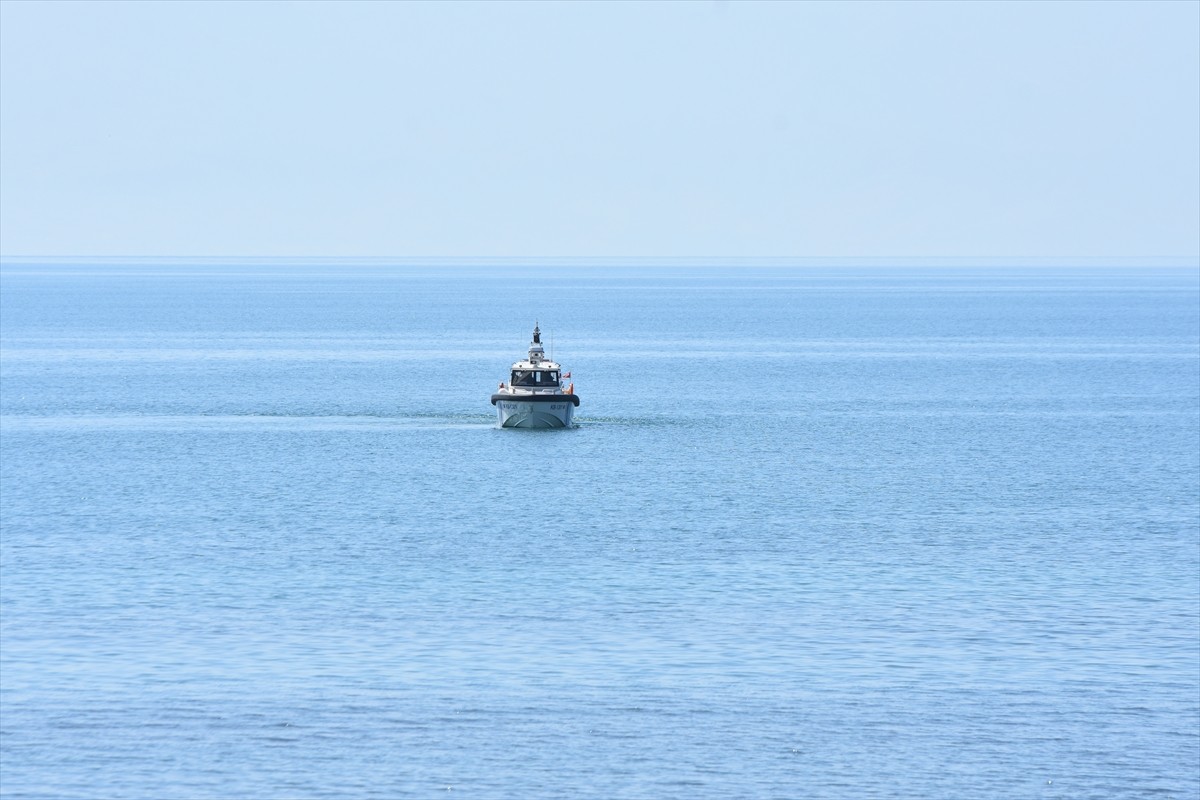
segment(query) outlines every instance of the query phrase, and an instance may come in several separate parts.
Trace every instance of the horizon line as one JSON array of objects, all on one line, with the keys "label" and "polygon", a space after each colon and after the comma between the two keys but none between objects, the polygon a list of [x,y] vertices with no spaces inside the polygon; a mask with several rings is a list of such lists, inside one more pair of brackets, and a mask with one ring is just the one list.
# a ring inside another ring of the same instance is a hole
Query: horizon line
[{"label": "horizon line", "polygon": [[801,267],[840,266],[944,266],[981,267],[1021,266],[1070,267],[1104,266],[1121,267],[1200,267],[1200,255],[1086,256],[702,256],[559,256],[381,255],[180,255],[0,254],[0,263],[52,264],[57,263],[110,264],[218,264],[222,262],[326,264],[332,265],[459,266],[693,266]]}]

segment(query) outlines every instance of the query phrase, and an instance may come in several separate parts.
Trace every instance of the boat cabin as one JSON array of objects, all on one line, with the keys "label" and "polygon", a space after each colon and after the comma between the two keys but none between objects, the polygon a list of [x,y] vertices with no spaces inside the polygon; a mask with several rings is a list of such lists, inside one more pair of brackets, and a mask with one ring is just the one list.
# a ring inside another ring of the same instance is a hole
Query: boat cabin
[{"label": "boat cabin", "polygon": [[558,388],[560,380],[560,371],[556,369],[514,368],[511,373],[510,385],[516,387],[545,388]]}]

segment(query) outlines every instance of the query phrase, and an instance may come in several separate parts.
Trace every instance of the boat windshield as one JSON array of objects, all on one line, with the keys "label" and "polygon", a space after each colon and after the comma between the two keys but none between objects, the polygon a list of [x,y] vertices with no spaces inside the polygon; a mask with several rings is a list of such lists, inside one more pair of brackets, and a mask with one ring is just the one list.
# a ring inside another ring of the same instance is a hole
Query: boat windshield
[{"label": "boat windshield", "polygon": [[557,387],[559,380],[559,374],[557,370],[552,371],[530,370],[512,370],[511,385],[529,387]]}]

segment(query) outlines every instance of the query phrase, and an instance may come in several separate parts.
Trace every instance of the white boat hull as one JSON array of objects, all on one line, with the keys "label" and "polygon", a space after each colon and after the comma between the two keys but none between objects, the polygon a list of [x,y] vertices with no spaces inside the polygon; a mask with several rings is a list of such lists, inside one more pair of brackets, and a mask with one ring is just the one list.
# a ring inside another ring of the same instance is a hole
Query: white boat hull
[{"label": "white boat hull", "polygon": [[571,427],[573,418],[574,404],[565,396],[562,401],[550,402],[525,402],[518,400],[498,400],[496,404],[499,426],[505,428],[533,428],[542,429]]}]

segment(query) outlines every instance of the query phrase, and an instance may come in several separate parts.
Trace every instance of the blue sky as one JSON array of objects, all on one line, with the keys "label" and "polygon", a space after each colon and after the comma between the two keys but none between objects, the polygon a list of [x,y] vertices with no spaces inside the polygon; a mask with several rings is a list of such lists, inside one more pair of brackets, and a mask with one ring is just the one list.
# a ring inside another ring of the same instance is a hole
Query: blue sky
[{"label": "blue sky", "polygon": [[811,258],[881,257],[1200,258],[1200,2],[672,3],[81,3],[0,2],[0,250],[4,255]]}]

